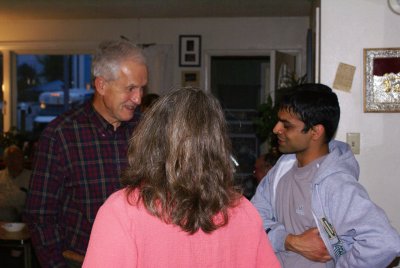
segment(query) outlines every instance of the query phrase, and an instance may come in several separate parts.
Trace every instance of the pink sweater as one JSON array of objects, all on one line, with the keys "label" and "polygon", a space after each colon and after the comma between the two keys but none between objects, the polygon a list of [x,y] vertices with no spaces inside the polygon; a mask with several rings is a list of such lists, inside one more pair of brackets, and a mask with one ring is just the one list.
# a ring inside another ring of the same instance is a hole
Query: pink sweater
[{"label": "pink sweater", "polygon": [[262,226],[262,222],[256,210],[247,199],[242,198],[239,205],[231,210],[228,225],[218,229],[209,235],[199,230],[193,236],[183,231],[177,226],[165,223],[148,213],[143,206],[133,206],[128,204],[124,190],[120,190],[109,197],[96,216],[83,266],[91,268],[112,267],[118,268],[131,267],[159,268],[170,267],[177,268],[181,267],[200,268],[208,267],[229,268],[240,267],[244,268],[259,267],[281,267],[271,247],[265,232]]}]

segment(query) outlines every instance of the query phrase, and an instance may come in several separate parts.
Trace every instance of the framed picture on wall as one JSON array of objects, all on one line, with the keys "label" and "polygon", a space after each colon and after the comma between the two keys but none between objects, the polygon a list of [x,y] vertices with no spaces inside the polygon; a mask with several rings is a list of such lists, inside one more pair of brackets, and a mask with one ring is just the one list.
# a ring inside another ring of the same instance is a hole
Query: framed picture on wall
[{"label": "framed picture on wall", "polygon": [[400,48],[366,48],[364,51],[364,112],[400,112]]},{"label": "framed picture on wall", "polygon": [[200,75],[199,71],[183,71],[182,74],[182,86],[185,87],[192,87],[199,88],[200,84],[199,83],[199,75]]},{"label": "framed picture on wall", "polygon": [[201,63],[201,36],[199,35],[180,35],[179,38],[179,66],[184,67],[200,67]]}]

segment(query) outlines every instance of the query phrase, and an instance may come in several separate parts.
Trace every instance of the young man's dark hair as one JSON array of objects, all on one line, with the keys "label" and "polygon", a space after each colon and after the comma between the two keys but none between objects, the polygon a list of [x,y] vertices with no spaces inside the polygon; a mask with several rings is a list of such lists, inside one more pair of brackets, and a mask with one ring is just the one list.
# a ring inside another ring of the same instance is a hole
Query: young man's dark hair
[{"label": "young man's dark hair", "polygon": [[337,129],[340,117],[340,109],[337,96],[328,86],[321,84],[303,84],[283,97],[279,105],[279,110],[285,110],[292,114],[297,115],[305,124],[303,131],[306,132],[312,127],[318,124],[324,125],[325,131],[325,142],[328,143],[333,137]]}]

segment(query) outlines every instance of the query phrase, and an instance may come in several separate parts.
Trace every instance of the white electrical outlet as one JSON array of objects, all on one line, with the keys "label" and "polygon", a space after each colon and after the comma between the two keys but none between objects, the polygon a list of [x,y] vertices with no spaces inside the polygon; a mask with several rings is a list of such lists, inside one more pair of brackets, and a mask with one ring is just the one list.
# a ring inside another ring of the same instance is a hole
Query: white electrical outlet
[{"label": "white electrical outlet", "polygon": [[351,149],[354,154],[360,154],[360,133],[347,133],[346,137],[346,141],[350,146]]}]

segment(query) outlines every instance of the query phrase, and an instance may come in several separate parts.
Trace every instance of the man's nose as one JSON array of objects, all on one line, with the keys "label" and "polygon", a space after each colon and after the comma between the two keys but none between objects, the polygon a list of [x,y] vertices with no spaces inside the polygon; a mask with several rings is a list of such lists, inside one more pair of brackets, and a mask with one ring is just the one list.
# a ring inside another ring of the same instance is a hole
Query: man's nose
[{"label": "man's nose", "polygon": [[142,104],[141,103],[142,96],[143,94],[143,90],[141,89],[137,89],[139,90],[134,90],[132,93],[130,98],[132,102],[138,105]]},{"label": "man's nose", "polygon": [[273,133],[277,135],[280,131],[281,132],[282,127],[280,123],[281,122],[277,122],[273,129]]}]

